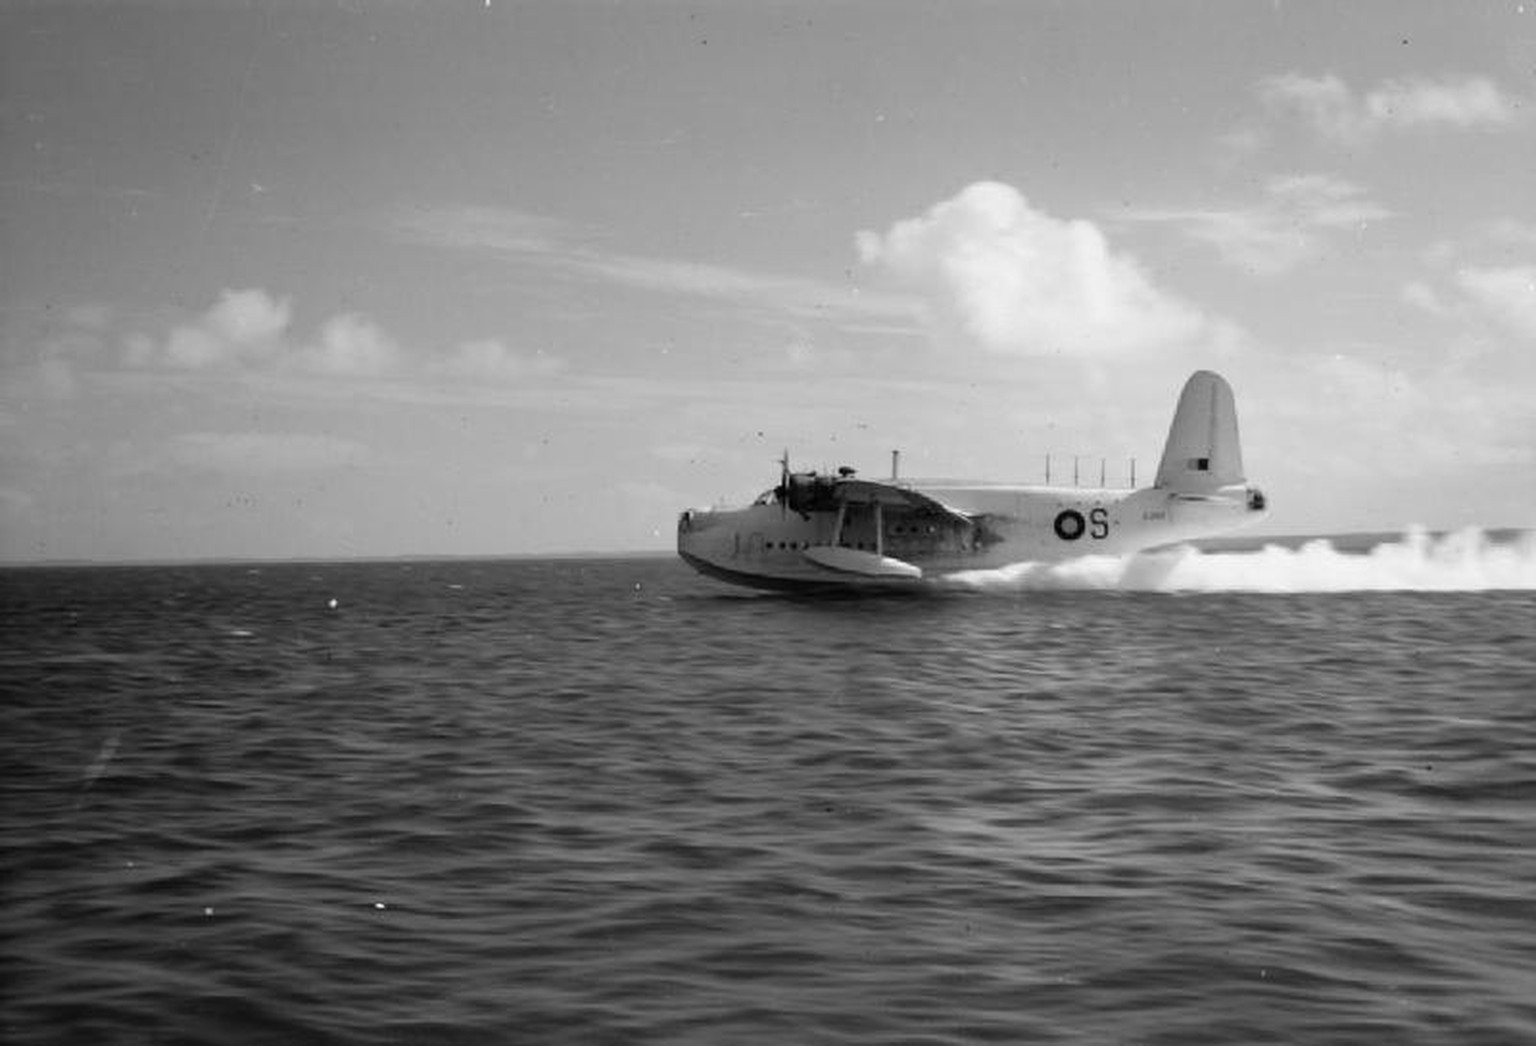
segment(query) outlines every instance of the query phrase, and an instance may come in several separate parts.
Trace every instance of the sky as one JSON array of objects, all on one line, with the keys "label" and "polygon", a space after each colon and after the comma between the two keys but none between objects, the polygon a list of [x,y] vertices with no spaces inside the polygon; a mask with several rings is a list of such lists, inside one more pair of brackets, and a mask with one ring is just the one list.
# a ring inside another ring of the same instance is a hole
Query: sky
[{"label": "sky", "polygon": [[1150,477],[1182,382],[1195,368],[1217,369],[1235,386],[1248,475],[1271,499],[1270,534],[1536,525],[1536,2],[1130,2],[394,3],[17,3],[0,6],[0,561],[541,554],[668,549],[681,508],[745,501],[774,484],[783,451],[798,469],[851,465],[881,477],[900,448],[903,476],[1038,481],[1079,455],[1085,479]]}]

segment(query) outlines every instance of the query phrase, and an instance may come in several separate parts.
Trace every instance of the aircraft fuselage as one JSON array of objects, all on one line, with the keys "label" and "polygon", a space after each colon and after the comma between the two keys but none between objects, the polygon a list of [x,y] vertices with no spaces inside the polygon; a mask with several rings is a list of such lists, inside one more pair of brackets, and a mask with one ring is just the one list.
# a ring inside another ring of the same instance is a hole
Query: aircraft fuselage
[{"label": "aircraft fuselage", "polygon": [[1223,378],[1211,371],[1196,371],[1181,391],[1153,487],[1134,490],[1020,485],[901,482],[893,478],[887,482],[863,480],[847,467],[834,475],[790,472],[786,454],[780,484],[743,509],[688,510],[678,518],[678,553],[699,571],[733,583],[772,588],[910,585],[957,572],[994,568],[1025,561],[1048,561],[1093,554],[1116,555],[1223,532],[1260,517],[1267,507],[1263,494],[1246,483],[1232,390]]},{"label": "aircraft fuselage", "polygon": [[[679,554],[703,573],[736,583],[772,588],[858,584],[901,585],[963,571],[995,568],[1023,561],[1049,561],[1094,554],[1116,555],[1229,530],[1262,511],[1249,488],[1241,485],[1196,496],[1153,488],[1136,490],[1010,485],[933,485],[905,483],[879,486],[891,495],[801,513],[774,499],[772,490],[749,507],[732,510],[689,510],[678,519]],[[831,571],[815,550],[840,547],[868,554],[849,569]],[[922,576],[879,568],[882,559],[919,567]],[[901,490],[916,493],[915,503],[894,495]]]}]

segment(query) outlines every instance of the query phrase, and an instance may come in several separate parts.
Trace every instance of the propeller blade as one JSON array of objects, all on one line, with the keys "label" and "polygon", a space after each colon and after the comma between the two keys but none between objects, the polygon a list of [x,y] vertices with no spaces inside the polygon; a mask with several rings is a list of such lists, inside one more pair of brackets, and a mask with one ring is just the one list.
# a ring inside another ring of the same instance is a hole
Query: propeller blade
[{"label": "propeller blade", "polygon": [[779,488],[779,498],[781,509],[781,517],[787,514],[790,486],[790,475],[788,451],[786,446],[780,459],[781,469],[781,478]]}]

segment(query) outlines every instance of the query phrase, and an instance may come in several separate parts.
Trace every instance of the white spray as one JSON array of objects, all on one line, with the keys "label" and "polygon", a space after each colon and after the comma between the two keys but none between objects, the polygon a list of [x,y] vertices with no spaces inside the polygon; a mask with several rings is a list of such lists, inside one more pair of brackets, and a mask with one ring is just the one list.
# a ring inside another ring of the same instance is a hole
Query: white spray
[{"label": "white spray", "polygon": [[1476,527],[1435,537],[1416,527],[1395,541],[1383,542],[1362,553],[1340,551],[1327,539],[1312,540],[1295,549],[1272,544],[1251,552],[1204,552],[1188,547],[1124,556],[1089,556],[1057,563],[1019,563],[995,570],[965,572],[949,579],[958,585],[985,590],[1106,590],[1172,592],[1229,592],[1471,591],[1536,589],[1536,531],[1527,531],[1496,541]]}]

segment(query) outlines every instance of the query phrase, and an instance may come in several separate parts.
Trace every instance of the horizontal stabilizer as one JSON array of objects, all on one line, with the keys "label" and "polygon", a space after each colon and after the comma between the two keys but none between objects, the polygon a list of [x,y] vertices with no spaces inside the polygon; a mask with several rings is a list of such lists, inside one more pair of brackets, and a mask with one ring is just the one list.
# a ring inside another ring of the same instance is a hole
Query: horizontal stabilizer
[{"label": "horizontal stabilizer", "polygon": [[1210,371],[1198,371],[1190,377],[1181,394],[1154,485],[1176,492],[1210,492],[1222,487],[1243,483],[1245,479],[1232,389],[1220,375]]},{"label": "horizontal stabilizer", "polygon": [[814,546],[803,551],[804,558],[817,566],[830,570],[872,578],[915,579],[923,577],[921,568],[901,560],[866,551],[840,546]]}]

